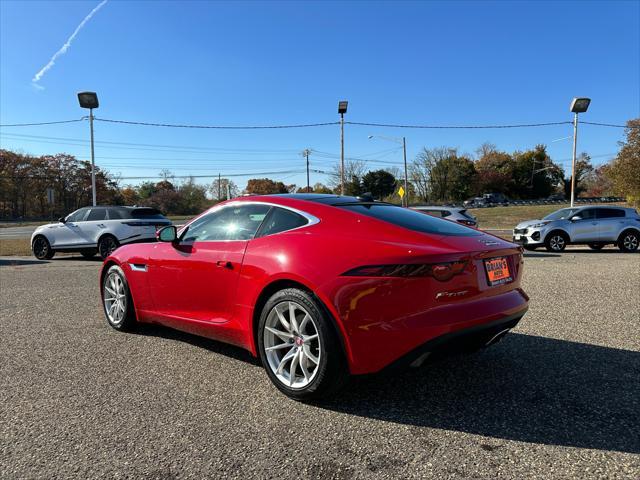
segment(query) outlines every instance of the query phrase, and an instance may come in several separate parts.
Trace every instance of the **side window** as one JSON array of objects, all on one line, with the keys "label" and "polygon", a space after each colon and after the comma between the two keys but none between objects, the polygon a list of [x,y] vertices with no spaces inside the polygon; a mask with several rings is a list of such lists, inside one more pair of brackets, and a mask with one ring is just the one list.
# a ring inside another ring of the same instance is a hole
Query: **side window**
[{"label": "side window", "polygon": [[597,209],[597,216],[599,219],[624,217],[625,216],[625,212],[624,210],[616,209],[607,209],[601,208],[603,209]]},{"label": "side window", "polygon": [[228,206],[204,216],[191,224],[188,229],[183,240],[186,241],[210,241],[233,240],[248,240],[254,237],[257,231],[268,212],[271,207],[269,205],[257,204]]},{"label": "side window", "polygon": [[109,208],[108,210],[107,208],[108,214],[109,221],[110,220],[117,220],[126,218],[123,215],[121,210],[113,208]]},{"label": "side window", "polygon": [[87,208],[83,208],[76,211],[71,214],[66,218],[67,222],[72,222],[74,223],[83,221],[85,216],[87,213],[88,209]]},{"label": "side window", "polygon": [[258,234],[258,236],[265,236],[297,228],[306,225],[309,221],[304,217],[294,212],[283,208],[274,207],[267,217]]},{"label": "side window", "polygon": [[91,209],[86,221],[98,221],[105,220],[106,218],[106,209],[102,208],[95,208]]},{"label": "side window", "polygon": [[576,214],[580,216],[582,220],[591,220],[596,218],[596,210],[594,209],[586,209],[582,211],[581,211]]}]

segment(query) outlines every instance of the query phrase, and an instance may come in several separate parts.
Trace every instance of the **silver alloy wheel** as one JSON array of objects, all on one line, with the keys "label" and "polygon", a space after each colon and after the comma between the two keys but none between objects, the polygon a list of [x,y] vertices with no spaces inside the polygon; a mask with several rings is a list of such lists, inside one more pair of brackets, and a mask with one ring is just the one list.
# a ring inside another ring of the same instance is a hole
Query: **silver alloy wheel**
[{"label": "silver alloy wheel", "polygon": [[563,249],[565,245],[565,241],[563,237],[560,235],[555,235],[550,239],[549,243],[552,249],[553,250],[558,251]]},{"label": "silver alloy wheel", "polygon": [[117,273],[113,272],[108,275],[108,276],[105,282],[103,292],[103,300],[105,311],[110,323],[116,326],[122,323],[126,315],[127,303],[127,298],[124,283],[121,277]]},{"label": "silver alloy wheel", "polygon": [[623,240],[623,244],[625,248],[626,249],[632,251],[636,250],[638,247],[638,238],[636,235],[632,234],[627,234]]},{"label": "silver alloy wheel", "polygon": [[273,306],[266,319],[263,337],[264,348],[269,367],[278,379],[289,388],[297,389],[304,388],[312,382],[318,371],[322,352],[322,348],[318,328],[313,318],[305,308],[297,302],[285,301]]}]

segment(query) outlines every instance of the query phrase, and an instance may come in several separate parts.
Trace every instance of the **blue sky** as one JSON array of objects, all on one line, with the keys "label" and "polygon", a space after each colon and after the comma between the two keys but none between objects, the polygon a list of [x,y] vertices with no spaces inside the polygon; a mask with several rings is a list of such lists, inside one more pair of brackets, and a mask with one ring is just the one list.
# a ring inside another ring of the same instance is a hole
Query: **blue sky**
[{"label": "blue sky", "polygon": [[[77,106],[76,91],[97,90],[101,104],[97,117],[153,122],[221,125],[264,125],[338,121],[337,100],[349,99],[347,120],[380,123],[472,125],[571,121],[568,105],[573,96],[589,96],[594,100],[582,120],[620,124],[640,115],[640,1],[576,2],[204,2],[109,1],[89,20],[68,49],[33,87],[32,79],[99,1],[20,2],[0,1],[0,124],[74,119],[87,113]],[[121,176],[156,175],[164,167],[179,175],[249,174],[234,179],[242,189],[253,171],[303,171],[302,148],[339,155],[339,128],[335,126],[288,130],[247,131],[167,129],[96,122],[96,141],[96,150],[96,163]],[[469,153],[488,140],[504,150],[526,149],[543,142],[554,159],[566,168],[571,155],[571,139],[553,141],[571,135],[571,126],[499,130],[418,130],[346,126],[346,156],[373,159],[370,169],[400,165],[401,153],[392,142],[367,139],[368,135],[406,136],[409,160],[423,147],[452,146]],[[1,147],[37,154],[65,152],[88,158],[88,125],[84,122],[65,125],[1,128]],[[579,150],[589,152],[597,164],[615,156],[623,130],[583,125],[579,137]],[[312,168],[328,170],[336,160],[311,154]],[[303,172],[270,176],[303,186]],[[321,174],[312,174],[312,182],[326,180]]]}]

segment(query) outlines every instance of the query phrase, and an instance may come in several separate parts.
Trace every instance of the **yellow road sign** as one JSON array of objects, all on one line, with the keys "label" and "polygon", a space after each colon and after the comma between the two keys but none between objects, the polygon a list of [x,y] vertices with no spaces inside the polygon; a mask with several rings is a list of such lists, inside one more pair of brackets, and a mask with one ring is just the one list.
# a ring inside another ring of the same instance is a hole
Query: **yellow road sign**
[{"label": "yellow road sign", "polygon": [[405,191],[403,187],[401,185],[398,191],[398,195],[402,198],[404,197],[405,193]]}]

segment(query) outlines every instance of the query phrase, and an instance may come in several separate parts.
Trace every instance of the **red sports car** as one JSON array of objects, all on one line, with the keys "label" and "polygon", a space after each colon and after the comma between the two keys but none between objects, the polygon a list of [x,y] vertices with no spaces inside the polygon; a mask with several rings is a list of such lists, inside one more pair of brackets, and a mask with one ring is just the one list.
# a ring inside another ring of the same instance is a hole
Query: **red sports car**
[{"label": "red sports car", "polygon": [[351,375],[373,373],[395,364],[420,365],[431,352],[454,345],[474,349],[492,344],[517,324],[527,309],[528,297],[520,287],[523,262],[521,252],[514,244],[471,228],[369,198],[314,194],[248,196],[216,205],[179,229],[171,225],[158,231],[158,243],[125,245],[106,258],[101,274],[101,294],[108,323],[117,330],[129,330],[139,322],[159,324],[240,346],[259,356],[271,380],[285,394],[302,400],[334,392]]}]

